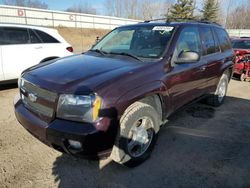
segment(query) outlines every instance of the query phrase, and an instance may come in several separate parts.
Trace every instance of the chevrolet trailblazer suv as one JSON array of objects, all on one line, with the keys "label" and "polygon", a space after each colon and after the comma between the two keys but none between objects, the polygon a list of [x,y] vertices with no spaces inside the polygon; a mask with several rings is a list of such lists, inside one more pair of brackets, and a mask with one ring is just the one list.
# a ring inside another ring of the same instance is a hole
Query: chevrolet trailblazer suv
[{"label": "chevrolet trailblazer suv", "polygon": [[234,57],[229,37],[226,31],[219,25],[206,22],[193,21],[191,22],[148,22],[122,26],[113,30],[103,38],[91,49],[84,54],[53,60],[30,68],[24,71],[19,81],[20,93],[15,100],[15,111],[16,117],[22,126],[42,142],[55,149],[75,156],[94,157],[106,157],[110,155],[113,160],[126,166],[133,167],[145,161],[150,155],[156,142],[157,136],[161,126],[171,114],[184,105],[198,99],[205,98],[207,103],[218,107],[223,103],[231,76]]}]

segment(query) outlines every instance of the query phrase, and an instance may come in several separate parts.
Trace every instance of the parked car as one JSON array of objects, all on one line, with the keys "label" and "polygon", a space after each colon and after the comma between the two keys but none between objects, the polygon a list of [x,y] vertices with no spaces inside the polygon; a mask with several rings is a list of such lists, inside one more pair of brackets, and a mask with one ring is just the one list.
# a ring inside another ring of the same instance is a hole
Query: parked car
[{"label": "parked car", "polygon": [[72,55],[73,49],[70,44],[65,41],[55,29],[53,29],[42,27],[24,25],[12,24],[0,24],[0,82],[4,81],[8,81],[16,79],[20,76],[21,72],[30,67],[37,64],[60,57]]},{"label": "parked car", "polygon": [[234,67],[234,75],[235,77],[239,77],[241,81],[245,81],[250,80],[250,37],[243,37],[239,38],[233,38],[232,40],[232,44],[236,57],[236,59]]},{"label": "parked car", "polygon": [[89,51],[83,54],[55,60],[31,68],[23,72],[19,82],[20,93],[15,100],[15,110],[16,118],[24,128],[41,141],[57,150],[77,156],[92,157],[105,157],[110,156],[116,162],[130,167],[138,165],[149,157],[155,144],[160,128],[171,114],[181,107],[196,100],[206,97],[206,103],[216,106],[223,104],[232,72],[234,55],[227,32],[220,26],[212,23],[195,22],[163,23],[152,22],[118,27],[112,31],[102,39]]}]

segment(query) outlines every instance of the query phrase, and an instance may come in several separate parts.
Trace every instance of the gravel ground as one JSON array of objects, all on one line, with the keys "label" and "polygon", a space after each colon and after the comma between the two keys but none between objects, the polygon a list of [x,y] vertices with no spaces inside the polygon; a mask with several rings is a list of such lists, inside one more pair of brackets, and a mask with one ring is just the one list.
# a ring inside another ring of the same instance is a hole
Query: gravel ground
[{"label": "gravel ground", "polygon": [[236,81],[232,80],[229,87],[228,96],[224,105],[218,108],[213,108],[199,103],[191,106],[184,110],[178,112],[171,116],[168,123],[162,127],[156,147],[150,159],[137,168],[131,169],[118,165],[108,159],[101,161],[89,161],[72,157],[58,152],[44,145],[34,138],[16,121],[13,110],[13,99],[18,91],[14,86],[9,86],[0,91],[0,187],[117,187],[192,187],[241,187],[246,188],[250,186],[250,83]]}]

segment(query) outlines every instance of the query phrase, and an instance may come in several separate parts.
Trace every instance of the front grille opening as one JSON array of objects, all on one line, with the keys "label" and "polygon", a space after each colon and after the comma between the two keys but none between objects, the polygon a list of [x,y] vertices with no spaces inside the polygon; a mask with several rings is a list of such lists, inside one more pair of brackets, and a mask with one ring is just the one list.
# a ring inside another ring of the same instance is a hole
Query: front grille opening
[{"label": "front grille opening", "polygon": [[21,89],[21,97],[25,107],[38,116],[45,121],[48,122],[52,121],[53,118],[55,114],[55,110],[56,102],[58,96],[57,93],[54,93],[45,89],[41,88],[38,86],[33,84],[26,80],[23,80],[23,84],[20,89]]}]

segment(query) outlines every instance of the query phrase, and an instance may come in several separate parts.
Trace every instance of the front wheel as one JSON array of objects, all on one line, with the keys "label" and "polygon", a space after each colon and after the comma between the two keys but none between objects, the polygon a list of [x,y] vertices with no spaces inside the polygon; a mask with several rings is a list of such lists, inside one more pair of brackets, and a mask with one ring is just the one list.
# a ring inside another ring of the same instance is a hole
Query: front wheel
[{"label": "front wheel", "polygon": [[115,144],[112,151],[112,159],[118,163],[122,164],[129,167],[134,167],[140,164],[147,159],[148,159],[152,151],[156,141],[160,123],[158,114],[155,109],[151,106],[147,104],[140,102],[136,102],[127,109],[122,117],[120,121],[120,130]]},{"label": "front wheel", "polygon": [[219,84],[218,82],[217,88],[215,92],[209,96],[208,97],[206,101],[207,104],[217,107],[221,105],[224,101],[226,96],[228,86],[229,78],[228,80],[228,75],[224,73],[220,79]]}]

